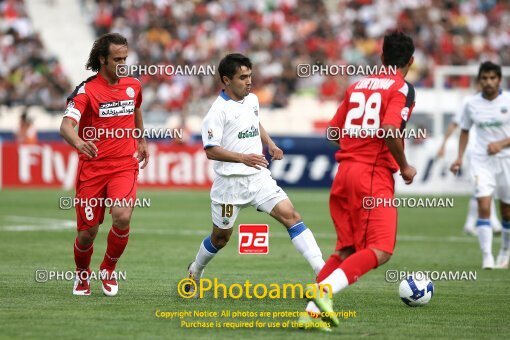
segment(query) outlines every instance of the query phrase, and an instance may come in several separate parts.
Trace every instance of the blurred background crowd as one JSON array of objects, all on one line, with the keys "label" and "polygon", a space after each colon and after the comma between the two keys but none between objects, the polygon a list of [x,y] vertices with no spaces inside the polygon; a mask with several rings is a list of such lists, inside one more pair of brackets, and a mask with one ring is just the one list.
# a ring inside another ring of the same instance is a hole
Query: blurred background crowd
[{"label": "blurred background crowd", "polygon": [[[254,90],[263,106],[274,108],[286,107],[291,95],[312,95],[322,100],[340,100],[344,89],[352,79],[320,76],[299,79],[296,72],[296,65],[306,63],[371,65],[380,64],[381,37],[389,30],[398,28],[413,36],[416,47],[415,62],[408,79],[418,87],[433,87],[433,70],[436,65],[460,65],[475,64],[487,59],[504,64],[510,64],[510,3],[492,0],[464,0],[456,1],[424,0],[360,0],[354,1],[332,0],[317,1],[305,0],[230,1],[224,0],[199,1],[171,0],[114,0],[110,1],[80,0],[83,11],[88,18],[96,36],[109,32],[117,32],[125,35],[130,43],[129,64],[216,65],[227,52],[240,52],[250,57],[254,64]],[[26,13],[22,0],[2,0],[0,4],[0,104],[10,106],[18,104],[43,106],[50,111],[61,112],[65,104],[65,98],[77,84],[70,84],[58,61],[43,46]],[[144,108],[146,112],[198,112],[205,114],[211,97],[216,96],[221,84],[213,77],[169,76],[141,77],[144,88]],[[471,79],[467,76],[449,77],[445,86],[454,87],[468,87]]]}]

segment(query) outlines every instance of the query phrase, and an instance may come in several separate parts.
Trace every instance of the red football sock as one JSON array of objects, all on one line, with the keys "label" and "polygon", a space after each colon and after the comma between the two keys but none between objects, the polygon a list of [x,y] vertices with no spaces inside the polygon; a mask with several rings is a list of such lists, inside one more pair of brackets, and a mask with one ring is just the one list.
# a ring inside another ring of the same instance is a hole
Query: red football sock
[{"label": "red football sock", "polygon": [[343,261],[339,268],[343,270],[347,278],[350,285],[355,282],[363,275],[372,269],[376,268],[378,264],[377,258],[375,252],[372,250],[367,248],[362,250],[351,255]]},{"label": "red football sock", "polygon": [[334,270],[338,268],[342,262],[342,260],[338,254],[334,252],[328,259],[325,263],[325,264],[317,276],[316,280],[317,282],[318,283],[322,281],[331,274]]},{"label": "red football sock", "polygon": [[114,226],[112,226],[108,235],[107,242],[107,247],[104,259],[100,266],[100,269],[106,269],[109,271],[115,270],[116,264],[118,260],[122,254],[128,242],[129,234],[129,227],[124,230],[119,229]]},{"label": "red football sock", "polygon": [[74,245],[74,256],[76,267],[76,271],[79,271],[86,270],[89,268],[93,251],[93,244],[86,246],[81,245],[78,240],[78,238],[76,238]]}]

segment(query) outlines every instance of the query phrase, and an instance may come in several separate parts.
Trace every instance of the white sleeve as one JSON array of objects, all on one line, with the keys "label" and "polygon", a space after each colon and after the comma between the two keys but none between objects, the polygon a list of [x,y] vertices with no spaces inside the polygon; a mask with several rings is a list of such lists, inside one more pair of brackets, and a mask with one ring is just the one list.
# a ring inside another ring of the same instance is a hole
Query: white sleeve
[{"label": "white sleeve", "polygon": [[469,130],[473,124],[472,117],[471,119],[472,112],[470,108],[470,106],[466,101],[463,106],[460,117],[459,121],[459,125],[462,130]]},{"label": "white sleeve", "polygon": [[461,104],[457,111],[455,113],[451,121],[459,126],[460,126],[461,119],[466,106],[467,106],[467,99],[464,99]]},{"label": "white sleeve", "polygon": [[256,111],[255,113],[259,120],[259,125],[260,123],[260,107],[258,99],[259,98],[255,96],[256,100]]},{"label": "white sleeve", "polygon": [[210,111],[203,120],[202,125],[202,138],[204,149],[214,146],[221,146],[222,136],[223,138],[224,120],[224,115],[219,112]]},{"label": "white sleeve", "polygon": [[82,114],[85,113],[87,108],[89,104],[89,98],[85,91],[85,84],[83,84],[78,90],[76,94],[71,95],[70,100],[68,100],[67,107],[65,111],[64,116],[72,119],[79,123],[81,118]]}]

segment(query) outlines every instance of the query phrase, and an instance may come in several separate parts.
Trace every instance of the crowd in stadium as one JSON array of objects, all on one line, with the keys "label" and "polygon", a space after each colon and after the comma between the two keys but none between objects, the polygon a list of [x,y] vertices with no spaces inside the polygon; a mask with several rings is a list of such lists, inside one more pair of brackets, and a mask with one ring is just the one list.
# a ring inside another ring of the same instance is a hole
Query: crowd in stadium
[{"label": "crowd in stadium", "polygon": [[[187,65],[215,65],[227,51],[237,51],[248,55],[254,62],[254,89],[262,105],[275,108],[287,106],[289,95],[298,92],[315,93],[320,100],[338,100],[349,81],[344,77],[327,77],[318,75],[310,78],[299,78],[296,73],[297,64],[305,63],[374,65],[379,63],[381,37],[387,30],[398,27],[414,37],[416,48],[414,65],[408,80],[420,88],[433,86],[433,70],[436,65],[459,65],[474,64],[487,59],[502,64],[510,64],[510,47],[509,4],[492,0],[483,1],[473,0],[462,1],[416,0],[391,1],[385,0],[331,1],[291,0],[259,1],[228,1],[218,0],[203,2],[164,0],[101,1],[82,0],[82,5],[90,10],[91,23],[97,36],[107,32],[118,32],[126,36],[131,45],[129,63]],[[25,12],[23,2],[19,0],[0,0],[1,25],[0,30],[0,103],[10,105],[22,102],[41,105],[51,110],[60,110],[70,87],[57,61],[44,49]],[[143,77],[145,110],[177,112],[188,109],[188,105],[217,94],[219,83],[210,77],[165,76]],[[449,78],[447,86],[469,86],[469,77]]]},{"label": "crowd in stadium", "polygon": [[34,28],[22,1],[12,0],[0,1],[0,104],[9,106],[20,105],[39,105],[44,107],[48,110],[61,112],[65,104],[64,98],[70,93],[71,85],[57,59],[45,49],[41,40]]}]

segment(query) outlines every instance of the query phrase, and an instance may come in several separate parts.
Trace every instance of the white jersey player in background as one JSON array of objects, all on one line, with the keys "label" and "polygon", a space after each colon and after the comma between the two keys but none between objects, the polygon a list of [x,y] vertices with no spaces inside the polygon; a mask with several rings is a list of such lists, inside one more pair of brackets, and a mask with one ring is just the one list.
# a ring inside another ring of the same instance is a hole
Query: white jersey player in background
[{"label": "white jersey player in background", "polygon": [[[195,259],[188,268],[189,277],[197,281],[201,278],[205,267],[213,258],[229,241],[238,212],[245,207],[250,206],[269,214],[285,226],[294,245],[310,264],[316,274],[321,270],[324,264],[321,252],[312,233],[306,226],[284,191],[279,187],[267,168],[268,162],[263,154],[263,144],[267,146],[273,161],[283,159],[283,151],[277,147],[259,122],[259,104],[257,96],[250,93],[251,88],[252,64],[248,58],[240,54],[229,54],[221,60],[218,69],[224,88],[213,104],[202,123],[202,139],[207,157],[214,161],[215,178],[210,192],[213,225],[211,235],[202,241]],[[189,285],[186,290],[194,289]]]},{"label": "white jersey player in background", "polygon": [[[502,76],[500,66],[490,62],[485,62],[480,65],[478,76],[481,92],[470,98],[467,102],[460,122],[461,132],[459,139],[459,146],[458,157],[451,167],[452,172],[457,173],[462,165],[462,160],[469,138],[469,131],[473,125],[476,132],[476,138],[471,151],[471,173],[475,182],[475,193],[478,203],[477,233],[483,256],[482,268],[486,269],[497,268],[508,268],[510,253],[510,94],[499,90]],[[494,195],[500,199],[500,206],[502,218],[502,239],[500,252],[495,265],[492,251],[492,242],[493,234],[490,222],[491,200]]]},{"label": "white jersey player in background", "polygon": [[[440,147],[437,153],[437,159],[443,158],[445,153],[446,144],[449,138],[454,132],[460,124],[461,118],[466,105],[469,102],[471,95],[463,100],[462,104],[455,114],[447,129]],[[476,196],[473,194],[469,201],[467,214],[463,229],[464,232],[470,235],[477,236],[476,228],[476,224],[478,216],[478,205]],[[491,202],[490,222],[493,230],[496,233],[500,233],[502,228],[501,223],[498,218],[494,197]],[[471,137],[468,143],[466,151],[467,168],[470,168],[470,156],[473,143],[476,138],[476,132],[471,130]]]}]

